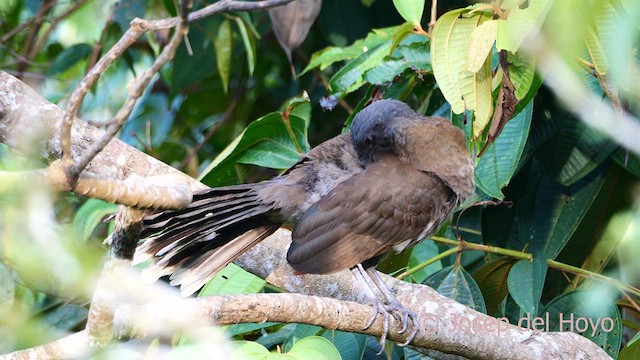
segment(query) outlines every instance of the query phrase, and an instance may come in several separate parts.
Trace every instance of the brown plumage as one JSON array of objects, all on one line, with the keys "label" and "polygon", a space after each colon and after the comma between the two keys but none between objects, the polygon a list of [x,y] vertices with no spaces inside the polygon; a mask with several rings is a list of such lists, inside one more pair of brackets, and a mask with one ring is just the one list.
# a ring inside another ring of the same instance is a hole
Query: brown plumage
[{"label": "brown plumage", "polygon": [[[394,100],[380,100],[365,108],[355,117],[350,134],[339,135],[317,146],[281,175],[259,183],[211,189],[194,194],[194,202],[184,210],[157,214],[144,220],[143,237],[150,237],[137,249],[137,261],[153,259],[153,264],[146,270],[157,277],[171,274],[172,284],[181,286],[183,293],[189,294],[197,290],[219,270],[256,243],[264,239],[285,223],[293,225],[292,242],[287,258],[292,267],[299,272],[325,274],[345,269],[372,269],[381,256],[392,250],[399,251],[434,233],[459,205],[474,192],[473,166],[462,131],[443,118],[420,116],[404,103]],[[380,289],[387,302],[384,315],[401,313],[406,328],[408,315],[386,289]],[[367,270],[366,274],[376,277],[377,272]],[[379,289],[382,281],[372,277]]]}]

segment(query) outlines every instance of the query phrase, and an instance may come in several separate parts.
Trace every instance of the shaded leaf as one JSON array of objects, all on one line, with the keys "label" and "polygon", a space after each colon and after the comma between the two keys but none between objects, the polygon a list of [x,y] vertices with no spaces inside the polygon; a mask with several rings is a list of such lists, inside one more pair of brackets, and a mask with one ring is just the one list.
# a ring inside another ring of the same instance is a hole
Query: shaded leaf
[{"label": "shaded leaf", "polygon": [[365,336],[361,334],[351,333],[335,330],[329,330],[324,332],[322,336],[331,342],[339,352],[342,360],[358,360],[362,359],[363,352],[364,350]]},{"label": "shaded leaf", "polygon": [[549,313],[549,331],[569,331],[577,333],[591,340],[605,350],[612,358],[616,358],[619,350],[622,338],[622,319],[614,300],[602,294],[577,291],[563,294],[553,299],[543,310],[543,314]]},{"label": "shaded leaf", "polygon": [[51,76],[59,74],[64,72],[68,70],[76,64],[81,61],[87,60],[90,55],[92,54],[93,48],[91,45],[83,43],[84,44],[77,44],[70,47],[61,52],[55,59],[51,65],[47,70],[47,74]]},{"label": "shaded leaf", "polygon": [[228,92],[229,75],[231,63],[233,44],[233,34],[231,28],[231,23],[227,18],[220,24],[214,44],[216,56],[218,71],[222,81],[224,93]]},{"label": "shaded leaf", "polygon": [[626,346],[622,348],[616,360],[634,360],[640,358],[640,340],[640,331],[626,344]]},{"label": "shaded leaf", "polygon": [[486,306],[479,287],[473,278],[462,266],[452,265],[441,270],[427,278],[423,283],[431,287],[440,294],[470,307],[471,308],[481,312],[486,313]]},{"label": "shaded leaf", "polygon": [[238,16],[233,18],[234,19],[240,33],[246,53],[249,75],[252,76],[254,71],[257,55],[254,32],[250,31],[251,26],[246,23],[243,17]]},{"label": "shaded leaf", "polygon": [[287,339],[283,341],[282,346],[282,352],[288,352],[295,348],[298,343],[308,337],[316,335],[322,331],[322,327],[314,325],[302,324],[295,324],[295,328],[290,334]]},{"label": "shaded leaf", "polygon": [[[509,65],[509,77],[515,89],[515,95],[518,100],[523,100],[529,92],[532,86],[535,75],[535,58],[518,54],[508,53],[507,57]],[[527,105],[528,101],[523,104]],[[516,114],[518,111],[516,108]],[[537,93],[537,88],[535,90]]]},{"label": "shaded leaf", "polygon": [[174,93],[179,93],[195,84],[200,82],[215,72],[215,54],[212,48],[213,41],[206,36],[204,30],[199,27],[192,27],[189,32],[188,36],[190,45],[192,50],[192,54],[189,53],[184,42],[181,43],[174,56],[170,78],[170,85]]},{"label": "shaded leaf", "polygon": [[414,25],[410,22],[406,22],[399,26],[393,35],[391,48],[390,50],[391,54],[399,44],[407,37],[412,34],[414,29]]},{"label": "shaded leaf", "polygon": [[630,173],[637,177],[640,177],[640,158],[636,155],[625,149],[621,147],[615,150],[611,156],[614,161],[623,168]]},{"label": "shaded leaf", "polygon": [[45,314],[44,319],[47,324],[57,329],[68,331],[72,330],[86,320],[88,314],[88,310],[82,306],[74,305],[62,305],[51,311],[49,311]]},{"label": "shaded leaf", "polygon": [[477,283],[482,293],[486,304],[487,314],[491,315],[496,313],[500,304],[507,295],[509,291],[507,282],[508,274],[517,260],[509,258],[503,258],[490,261],[484,264],[473,273],[473,277]]},{"label": "shaded leaf", "polygon": [[524,312],[534,316],[538,314],[538,305],[540,301],[548,267],[544,256],[534,256],[533,261],[525,260],[520,260],[509,270],[508,281],[509,292],[515,301],[521,308]]},{"label": "shaded leaf", "polygon": [[[432,240],[424,240],[415,245],[411,250],[411,253],[407,267],[409,269],[413,268],[426,261],[438,255],[439,251],[438,246]],[[406,280],[415,283],[421,283],[429,276],[442,269],[443,267],[441,260],[434,263],[410,275]]]},{"label": "shaded leaf", "polygon": [[509,183],[516,170],[526,142],[527,141],[533,110],[533,100],[529,105],[513,119],[505,125],[505,127],[500,135],[488,148],[479,161],[475,171],[476,183],[486,194],[499,199],[504,199],[501,189]]},{"label": "shaded leaf", "polygon": [[285,5],[272,8],[268,10],[274,32],[278,41],[285,52],[290,63],[291,63],[291,54],[292,50],[300,46],[305,39],[311,27],[315,21],[320,11],[322,4],[322,0],[296,0]]}]

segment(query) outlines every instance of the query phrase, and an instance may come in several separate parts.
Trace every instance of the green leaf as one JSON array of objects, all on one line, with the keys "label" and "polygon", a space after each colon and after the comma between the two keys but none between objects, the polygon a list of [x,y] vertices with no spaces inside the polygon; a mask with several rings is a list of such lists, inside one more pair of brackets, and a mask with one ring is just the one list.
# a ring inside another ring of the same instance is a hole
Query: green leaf
[{"label": "green leaf", "polygon": [[489,261],[484,264],[472,274],[481,291],[486,302],[487,314],[492,315],[496,313],[500,304],[507,295],[509,290],[507,283],[508,274],[515,263],[515,259],[505,258]]},{"label": "green leaf", "polygon": [[543,309],[542,314],[548,315],[549,325],[549,331],[569,331],[577,333],[591,340],[605,350],[611,357],[615,359],[620,348],[622,337],[622,320],[614,299],[599,292],[583,292],[577,291],[563,294],[555,298]]},{"label": "green leaf", "polygon": [[483,192],[492,197],[501,199],[505,198],[500,190],[509,183],[516,170],[525,145],[527,140],[533,112],[533,102],[532,100],[526,108],[507,123],[500,134],[488,148],[480,159],[476,168],[475,174],[477,186],[481,188]]},{"label": "green leaf", "polygon": [[452,265],[443,269],[432,275],[424,281],[424,284],[429,286],[435,290],[440,294],[457,301],[474,309],[481,312],[486,313],[486,306],[479,287],[473,278],[462,266]]},{"label": "green leaf", "polygon": [[330,81],[330,92],[335,95],[338,94],[346,94],[354,91],[361,87],[365,82],[364,77],[365,72],[380,65],[383,60],[390,50],[391,44],[391,40],[368,51],[359,56],[354,60],[348,63],[333,76]]},{"label": "green leaf", "polygon": [[70,331],[75,328],[86,320],[88,315],[88,310],[82,306],[74,305],[62,305],[46,313],[43,318],[48,325],[54,328],[65,331]]},{"label": "green leaf", "polygon": [[212,48],[213,41],[206,36],[203,29],[195,26],[189,30],[189,43],[193,52],[189,53],[184,42],[177,49],[173,60],[170,81],[171,88],[174,93],[179,93],[205,79],[214,73],[215,54]]},{"label": "green leaf", "polygon": [[508,18],[499,20],[496,42],[496,46],[498,50],[507,50],[512,53],[516,53],[527,36],[534,31],[538,31],[544,20],[548,11],[553,3],[553,0],[530,0],[527,8],[521,9],[517,6],[513,6],[510,10]]},{"label": "green leaf", "polygon": [[623,168],[630,173],[637,177],[640,177],[640,158],[636,155],[625,149],[621,147],[617,148],[611,156],[614,161]]},{"label": "green leaf", "polygon": [[226,328],[225,332],[228,336],[232,337],[240,335],[245,335],[253,333],[259,330],[265,329],[281,324],[276,322],[264,322],[262,323],[245,323],[235,324],[231,325]]},{"label": "green leaf", "polygon": [[249,341],[233,341],[234,349],[229,357],[231,359],[240,359],[244,358],[249,359],[262,359],[266,358],[269,354],[269,350],[263,346],[255,342]]},{"label": "green leaf", "polygon": [[335,63],[341,61],[354,59],[372,49],[392,39],[398,30],[398,26],[379,29],[373,29],[364,40],[358,40],[348,47],[328,47],[313,54],[310,62],[300,75],[300,76],[312,69],[318,67],[322,70]]},{"label": "green leaf", "polygon": [[81,61],[88,59],[91,54],[92,54],[93,48],[91,45],[82,43],[74,45],[66,49],[57,56],[47,71],[47,74],[51,76],[63,73],[68,70],[76,64]]},{"label": "green leaf", "polygon": [[124,349],[116,349],[118,350],[105,351],[93,357],[89,358],[89,360],[109,360],[113,359],[126,360],[143,360],[147,358],[143,354],[132,350]]},{"label": "green leaf", "polygon": [[264,287],[266,281],[248,272],[234,264],[230,263],[217,274],[212,280],[207,283],[199,293],[197,297],[202,297],[218,295],[243,294],[250,294],[259,293]]},{"label": "green leaf", "polygon": [[311,336],[300,340],[294,345],[287,354],[293,356],[297,359],[330,360],[341,360],[340,354],[333,344],[325,338],[317,336]]},{"label": "green leaf", "polygon": [[108,203],[97,199],[88,199],[77,211],[73,219],[72,225],[76,233],[82,240],[88,240],[93,232],[106,216],[113,214],[117,211],[117,205]]},{"label": "green leaf", "polygon": [[251,26],[246,24],[243,18],[238,16],[239,17],[233,17],[239,30],[246,52],[249,75],[252,76],[255,68],[255,63],[257,58],[257,54],[255,40],[253,32],[247,30]]},{"label": "green leaf", "polygon": [[488,20],[481,24],[472,31],[471,36],[471,41],[468,54],[467,65],[467,70],[475,73],[479,71],[485,62],[490,53],[496,38],[498,22],[497,20]]},{"label": "green leaf", "polygon": [[531,314],[532,316],[537,315],[538,307],[542,293],[548,267],[544,256],[534,256],[533,261],[525,260],[520,260],[513,266],[509,272],[508,279],[509,292],[515,301],[525,313]]},{"label": "green leaf", "polygon": [[[514,54],[508,53],[509,71],[510,78],[515,88],[515,95],[518,100],[523,100],[529,92],[532,86],[535,75],[535,58],[518,54]],[[538,87],[534,90],[537,94]]]},{"label": "green leaf", "polygon": [[289,117],[291,128],[295,136],[295,141],[291,138],[290,133],[282,118],[282,114],[273,112],[253,122],[221,153],[217,156],[201,176],[202,181],[211,186],[237,183],[242,180],[236,168],[237,163],[249,164],[278,169],[286,169],[298,161],[301,155],[297,148],[296,143],[301,147],[302,152],[307,152],[309,148],[307,137],[307,122],[303,119],[292,114]]},{"label": "green leaf", "polygon": [[215,50],[218,70],[221,78],[225,95],[228,91],[229,75],[230,71],[233,45],[233,34],[231,26],[231,22],[226,18],[220,25],[218,30],[216,39],[214,43]]},{"label": "green leaf", "polygon": [[409,22],[415,25],[419,25],[422,18],[423,13],[425,4],[425,0],[393,0],[394,5],[399,13],[405,21]]},{"label": "green leaf", "polygon": [[635,360],[640,358],[640,340],[640,332],[638,332],[622,349],[619,354],[616,360]]},{"label": "green leaf", "polygon": [[331,342],[339,352],[342,360],[361,360],[364,350],[365,336],[361,334],[351,333],[335,330],[326,330],[322,336]]},{"label": "green leaf", "polygon": [[488,56],[477,73],[468,70],[467,62],[471,44],[472,32],[489,17],[477,14],[473,15],[466,13],[467,9],[458,9],[442,15],[438,20],[432,32],[431,51],[431,57],[434,75],[439,86],[445,98],[449,102],[454,113],[459,114],[466,110],[475,110],[474,137],[478,137],[487,125],[493,111],[493,101],[491,93],[491,67],[490,60]]},{"label": "green leaf", "polygon": [[316,335],[322,331],[322,327],[313,325],[303,324],[296,324],[294,329],[287,338],[282,344],[282,352],[288,352],[294,348],[297,343],[306,338]]},{"label": "green leaf", "polygon": [[[439,251],[438,247],[432,240],[424,240],[417,244],[411,249],[411,253],[407,267],[409,269],[413,268],[426,261],[438,255]],[[408,276],[405,280],[415,283],[421,283],[429,276],[442,269],[443,267],[441,260],[434,263]]]},{"label": "green leaf", "polygon": [[406,38],[413,33],[414,28],[413,24],[409,22],[405,22],[397,28],[396,32],[393,34],[392,43],[390,51],[392,53],[399,44]]}]

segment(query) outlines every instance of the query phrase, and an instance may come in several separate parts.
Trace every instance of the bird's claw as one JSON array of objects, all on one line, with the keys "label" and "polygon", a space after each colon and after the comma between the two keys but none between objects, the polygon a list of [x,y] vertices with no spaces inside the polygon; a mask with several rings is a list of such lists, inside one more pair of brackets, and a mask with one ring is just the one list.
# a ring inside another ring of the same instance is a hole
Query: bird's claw
[{"label": "bird's claw", "polygon": [[373,314],[367,325],[363,328],[365,330],[371,327],[379,315],[383,315],[383,330],[380,341],[381,349],[378,355],[382,354],[384,351],[386,342],[386,338],[390,328],[389,321],[391,315],[401,324],[401,329],[397,332],[401,334],[405,333],[409,328],[410,322],[412,329],[404,343],[397,345],[402,346],[406,346],[414,339],[418,331],[418,315],[414,312],[408,310],[400,304],[385,304],[377,300],[370,303],[373,308]]}]

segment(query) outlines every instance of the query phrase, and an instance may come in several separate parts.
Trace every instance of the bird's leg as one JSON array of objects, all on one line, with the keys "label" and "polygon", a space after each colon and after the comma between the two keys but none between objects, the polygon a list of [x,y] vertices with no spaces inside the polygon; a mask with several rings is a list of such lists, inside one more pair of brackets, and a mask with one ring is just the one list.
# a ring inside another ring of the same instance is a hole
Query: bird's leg
[{"label": "bird's leg", "polygon": [[[375,321],[379,314],[383,316],[383,331],[380,342],[381,348],[380,355],[384,350],[387,336],[389,329],[389,318],[392,316],[402,323],[402,329],[398,332],[402,334],[409,328],[409,319],[413,324],[413,329],[406,342],[399,345],[404,346],[410,343],[417,333],[417,315],[403,307],[386,286],[373,267],[369,268],[366,271],[361,264],[359,264],[351,270],[355,278],[362,284],[368,299],[373,308],[373,315],[369,322],[364,329],[369,328]],[[366,278],[369,278],[384,298],[384,303],[376,296],[372,287],[369,283]]]},{"label": "bird's leg", "polygon": [[411,342],[417,333],[418,329],[418,315],[414,312],[408,310],[401,304],[391,292],[379,274],[375,267],[370,267],[365,270],[365,272],[376,286],[383,296],[386,302],[385,310],[391,313],[397,320],[401,322],[402,327],[398,334],[404,333],[409,327],[410,321],[413,328],[405,343],[401,344],[401,346],[406,346]]}]

